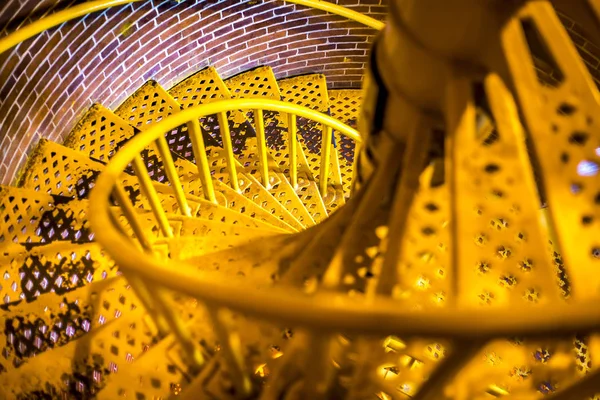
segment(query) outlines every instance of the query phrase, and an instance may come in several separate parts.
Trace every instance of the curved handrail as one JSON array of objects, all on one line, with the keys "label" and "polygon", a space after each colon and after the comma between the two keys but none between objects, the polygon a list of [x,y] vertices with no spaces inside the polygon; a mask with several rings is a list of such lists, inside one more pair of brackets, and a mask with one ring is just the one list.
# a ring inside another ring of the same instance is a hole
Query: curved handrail
[{"label": "curved handrail", "polygon": [[334,4],[324,0],[284,0],[284,1],[301,5],[325,11],[342,16],[363,24],[377,30],[382,30],[385,25],[383,22],[348,8]]},{"label": "curved handrail", "polygon": [[140,1],[142,0],[96,0],[77,5],[58,12],[36,21],[11,33],[0,40],[0,54],[1,54],[22,42],[44,31],[52,28],[70,20],[112,7]]},{"label": "curved handrail", "polygon": [[[71,7],[36,21],[0,39],[0,54],[1,54],[22,42],[46,30],[50,29],[70,20],[112,7],[140,1],[143,0],[95,0]],[[353,10],[321,0],[284,0],[289,2],[299,4],[305,6],[322,10],[345,17],[358,22],[375,29],[380,30],[384,28],[384,23]]]},{"label": "curved handrail", "polygon": [[151,283],[189,295],[207,303],[222,306],[257,317],[325,331],[331,330],[367,334],[400,334],[406,336],[418,336],[459,338],[494,337],[517,335],[531,336],[589,331],[600,328],[600,310],[596,307],[566,305],[558,307],[532,306],[516,314],[509,310],[489,310],[445,309],[428,311],[426,317],[391,299],[380,298],[374,303],[365,304],[336,293],[324,292],[308,297],[300,291],[295,292],[278,288],[258,289],[222,278],[209,272],[202,272],[183,261],[173,261],[154,258],[151,252],[144,253],[116,227],[110,208],[110,199],[122,173],[137,155],[166,132],[201,116],[222,112],[226,109],[264,109],[293,114],[327,124],[359,142],[360,138],[353,129],[326,115],[290,103],[261,99],[240,99],[206,104],[187,109],[165,119],[148,130],[135,136],[112,158],[91,192],[89,217],[99,243],[103,245],[121,268]]}]

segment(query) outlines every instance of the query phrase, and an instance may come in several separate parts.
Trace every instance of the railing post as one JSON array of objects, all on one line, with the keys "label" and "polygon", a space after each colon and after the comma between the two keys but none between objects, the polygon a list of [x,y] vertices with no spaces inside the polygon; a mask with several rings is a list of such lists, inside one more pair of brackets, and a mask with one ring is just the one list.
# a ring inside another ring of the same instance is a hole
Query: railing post
[{"label": "railing post", "polygon": [[120,183],[116,182],[113,191],[113,195],[116,199],[122,212],[129,223],[142,248],[146,251],[152,251],[152,245],[148,239],[137,217],[137,214],[126,193]]},{"label": "railing post", "polygon": [[267,188],[269,188],[269,179],[267,151],[263,111],[262,109],[254,109],[254,117],[256,128],[257,142],[261,177],[263,182],[263,185]]},{"label": "railing post", "polygon": [[140,182],[141,189],[148,199],[153,213],[157,220],[159,226],[164,235],[169,238],[173,238],[173,233],[165,212],[161,204],[157,193],[150,178],[146,167],[140,155],[139,154],[134,157],[133,164],[135,173]]},{"label": "railing post", "polygon": [[329,170],[329,165],[331,154],[332,128],[324,124],[323,125],[322,138],[321,149],[321,153],[320,180],[320,189],[322,197],[327,195],[328,180]]},{"label": "railing post", "polygon": [[230,180],[232,187],[235,191],[240,192],[239,182],[238,180],[236,168],[236,160],[234,155],[230,132],[226,110],[218,113],[218,118],[221,135],[227,163],[228,171],[230,176]]},{"label": "railing post", "polygon": [[204,141],[198,119],[193,119],[187,123],[188,130],[196,163],[202,184],[203,192],[205,198],[213,203],[217,204],[217,202],[211,174],[206,152]]},{"label": "railing post", "polygon": [[165,137],[162,136],[156,140],[158,151],[162,158],[164,168],[170,183],[174,190],[176,199],[183,215],[191,218],[190,208],[182,188],[178,174],[174,164],[172,156]]},{"label": "railing post", "polygon": [[222,355],[227,365],[230,378],[239,395],[247,396],[251,390],[251,382],[249,377],[245,370],[241,340],[238,333],[230,331],[220,317],[220,314],[225,311],[211,304],[207,304],[207,310],[215,332],[220,343]]},{"label": "railing post", "polygon": [[297,158],[297,124],[296,115],[292,113],[288,113],[288,142],[289,152],[290,172],[290,176],[291,184],[294,189],[297,187],[298,181],[298,172],[297,167],[298,163]]},{"label": "railing post", "polygon": [[356,190],[356,184],[358,169],[358,164],[359,156],[361,149],[361,143],[357,141],[353,141],[355,142],[355,146],[353,158],[352,179],[351,187],[351,191],[350,195],[352,196],[355,194]]}]

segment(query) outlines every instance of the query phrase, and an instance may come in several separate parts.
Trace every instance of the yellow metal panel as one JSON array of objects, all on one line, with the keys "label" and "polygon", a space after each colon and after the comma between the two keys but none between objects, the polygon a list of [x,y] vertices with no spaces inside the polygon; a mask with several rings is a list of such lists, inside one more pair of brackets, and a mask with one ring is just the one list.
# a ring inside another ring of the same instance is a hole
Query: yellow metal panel
[{"label": "yellow metal panel", "polygon": [[[233,98],[273,98],[279,100],[281,96],[278,85],[271,67],[261,67],[253,70],[248,71],[226,80],[226,84],[232,94]],[[264,115],[266,140],[270,155],[289,183],[289,155],[287,131],[288,127],[287,116],[283,116],[278,113],[266,111]],[[298,187],[294,190],[315,222],[323,220],[327,215],[325,207],[309,168],[302,149],[298,148],[299,157],[297,166],[299,173]],[[286,187],[286,196],[289,199],[293,198]],[[274,195],[279,196],[281,192]]]},{"label": "yellow metal panel", "polygon": [[[296,230],[302,229],[303,225],[287,210],[285,206],[276,199],[260,182],[255,176],[247,173],[241,173],[238,175],[241,192],[244,197],[250,199],[272,215],[291,227]],[[211,164],[211,171],[214,177],[224,183],[229,184],[229,175],[227,172],[227,165],[223,156],[224,150],[219,148],[212,148],[211,154],[209,160]],[[236,164],[241,168],[242,164],[236,160]]]},{"label": "yellow metal panel", "polygon": [[252,70],[244,72],[228,79],[225,82],[233,98],[272,98],[276,100],[280,100],[281,96],[279,88],[271,67],[267,66],[263,66]]},{"label": "yellow metal panel", "polygon": [[[539,211],[540,203],[531,170],[521,161],[527,159],[527,152],[524,145],[524,133],[519,122],[514,100],[497,76],[493,75],[486,79],[487,93],[499,134],[495,142],[488,145],[476,138],[475,110],[471,83],[466,80],[457,80],[452,88],[453,101],[448,123],[452,139],[449,176],[452,198],[453,248],[458,284],[455,295],[461,307],[472,307],[479,305],[495,307],[517,306],[529,303],[544,304],[556,304],[563,299],[554,279],[547,279],[555,274],[542,233]],[[435,227],[430,227],[428,232],[435,233]]]},{"label": "yellow metal panel", "polygon": [[[29,159],[27,168],[21,179],[21,185],[25,188],[56,195],[72,197],[78,199],[86,199],[98,176],[106,168],[103,164],[85,157],[82,153],[49,141],[42,139]],[[146,196],[142,196],[138,179],[134,176],[123,174],[122,183],[134,206],[147,210],[151,210],[150,204]],[[162,207],[169,212],[179,212],[179,206],[171,188],[164,184],[153,183],[159,194]],[[206,203],[201,200],[192,196],[190,201],[197,209]]]},{"label": "yellow metal panel", "polygon": [[414,309],[425,309],[432,306],[439,307],[447,305],[448,297],[450,293],[452,279],[450,265],[449,232],[450,210],[448,205],[449,199],[448,185],[432,186],[431,181],[433,174],[433,164],[423,173],[419,189],[411,206],[401,253],[398,265],[399,274],[402,278],[398,283],[398,292],[396,296],[408,300]]},{"label": "yellow metal panel", "polygon": [[[513,78],[522,113],[540,165],[540,175],[550,208],[550,223],[556,230],[558,246],[562,251],[572,286],[572,296],[577,299],[596,297],[600,291],[600,276],[597,272],[600,264],[600,199],[600,132],[597,117],[600,113],[597,87],[575,47],[550,4],[534,2],[528,4],[508,24],[502,35],[501,40]],[[531,32],[539,36],[539,41],[547,50],[549,59],[555,63],[562,77],[559,87],[544,86],[537,79],[528,41],[532,36]],[[529,28],[527,36],[524,30],[524,25]]]},{"label": "yellow metal panel", "polygon": [[52,292],[63,294],[89,284],[90,282],[102,280],[116,275],[116,267],[114,263],[102,249],[95,243],[88,243],[76,244],[69,242],[61,241],[42,246],[37,246],[21,254],[4,256],[0,258],[0,274],[2,283],[0,289],[0,303],[4,305],[11,304],[24,300],[28,302],[35,300],[39,296]]},{"label": "yellow metal panel", "polygon": [[135,134],[135,129],[113,113],[99,104],[94,104],[80,120],[77,125],[69,135],[65,141],[64,145],[68,147],[86,154],[91,158],[104,162],[107,162],[122,145]]},{"label": "yellow metal panel", "polygon": [[62,197],[55,197],[33,191],[9,187],[0,187],[0,213],[3,222],[0,226],[0,248],[4,254],[40,243],[49,243],[56,240],[83,243],[93,241],[93,233],[90,231],[86,216],[87,210],[85,202],[77,201],[70,201]]},{"label": "yellow metal panel", "polygon": [[[76,396],[98,392],[104,385],[106,378],[137,358],[137,356],[150,348],[155,340],[152,330],[143,319],[144,313],[127,282],[121,278],[114,279],[87,287],[66,297],[68,304],[79,304],[91,324],[90,331],[83,340],[72,341],[60,347],[39,354],[23,365],[0,375],[0,395],[4,398],[16,398],[19,394],[27,398],[32,396],[34,392],[70,393]],[[57,309],[61,311],[65,307],[58,305]],[[58,296],[54,295],[60,303],[64,304]],[[41,316],[46,313],[40,308]]]}]

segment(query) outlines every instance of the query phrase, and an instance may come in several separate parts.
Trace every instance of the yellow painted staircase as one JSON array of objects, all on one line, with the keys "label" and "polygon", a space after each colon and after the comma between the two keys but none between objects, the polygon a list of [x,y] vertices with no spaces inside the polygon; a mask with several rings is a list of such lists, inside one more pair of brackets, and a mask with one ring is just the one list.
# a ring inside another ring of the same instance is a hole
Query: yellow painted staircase
[{"label": "yellow painted staircase", "polygon": [[[107,162],[134,136],[182,109],[231,98],[265,98],[280,99],[329,114],[345,123],[356,124],[362,94],[356,90],[328,90],[324,75],[306,75],[277,81],[270,67],[260,67],[223,81],[214,68],[203,69],[167,90],[149,80],[113,112],[97,103],[88,110],[62,145],[42,139],[34,150],[16,186],[0,188],[0,256],[0,296],[4,318],[0,372],[0,399],[68,398],[153,399],[177,396],[202,376],[198,398],[234,399],[241,389],[232,386],[219,355],[220,346],[207,321],[206,311],[190,298],[168,295],[203,351],[202,357],[211,360],[201,371],[191,370],[186,361],[185,349],[179,349],[172,334],[165,335],[146,313],[143,295],[136,293],[108,255],[96,242],[88,221],[89,195]],[[235,280],[247,275],[260,285],[280,279],[282,272],[254,265],[260,261],[273,264],[272,252],[299,253],[298,243],[290,243],[288,233],[302,231],[324,220],[346,202],[350,194],[354,157],[354,142],[337,132],[331,149],[329,191],[322,197],[318,186],[321,150],[321,126],[303,118],[293,121],[276,112],[264,112],[268,172],[260,169],[255,114],[232,110],[225,119],[214,114],[199,120],[215,198],[210,200],[194,158],[194,147],[185,125],[166,134],[164,142],[181,181],[189,213],[186,217],[168,179],[158,145],[149,148],[140,156],[175,236],[165,237],[151,211],[151,203],[131,165],[121,182],[144,231],[150,235],[153,248],[171,258],[198,262],[199,271],[217,270]],[[246,352],[243,366],[253,372],[250,392],[257,393],[268,373],[268,364],[279,356],[291,330],[263,332],[259,326],[237,317],[231,322],[242,327]],[[297,123],[298,145],[297,184],[290,183],[288,124]],[[227,158],[227,145],[234,149],[237,180],[232,181]],[[116,218],[124,218],[120,207],[114,207]],[[257,241],[269,243],[267,247],[255,247]]]}]

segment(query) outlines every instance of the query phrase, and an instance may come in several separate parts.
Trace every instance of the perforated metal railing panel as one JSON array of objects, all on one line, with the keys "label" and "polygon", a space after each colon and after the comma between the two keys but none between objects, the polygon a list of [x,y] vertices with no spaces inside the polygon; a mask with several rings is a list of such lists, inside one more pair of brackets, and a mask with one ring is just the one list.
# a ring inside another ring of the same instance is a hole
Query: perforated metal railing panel
[{"label": "perforated metal railing panel", "polygon": [[[245,98],[271,98],[280,99],[281,96],[278,85],[271,67],[261,67],[253,70],[248,71],[226,80],[226,84],[234,97]],[[288,116],[266,111],[264,115],[265,125],[265,136],[270,155],[284,176],[289,177]],[[299,173],[298,186],[295,191],[310,215],[315,222],[321,221],[326,217],[327,213],[316,183],[308,166],[304,152],[302,148],[298,148],[298,169]],[[250,112],[247,116],[253,124],[254,115]]]},{"label": "perforated metal railing panel", "polygon": [[[350,89],[329,89],[329,107],[331,116],[356,129],[360,112],[360,107],[362,103],[362,91]],[[334,132],[335,140],[340,166],[341,177],[345,195],[349,196],[351,186],[355,151],[355,144],[353,140],[337,132]]]},{"label": "perforated metal railing panel", "polygon": [[[313,74],[279,80],[278,82],[283,100],[319,111],[323,113],[329,113],[329,98],[325,76],[318,74]],[[310,169],[315,180],[320,181],[321,147],[323,129],[320,124],[299,117],[298,122],[299,141],[304,151]],[[325,202],[328,212],[332,212],[345,202],[341,180],[341,176],[336,148],[330,143],[331,152],[328,177],[330,190],[325,198]]]}]

